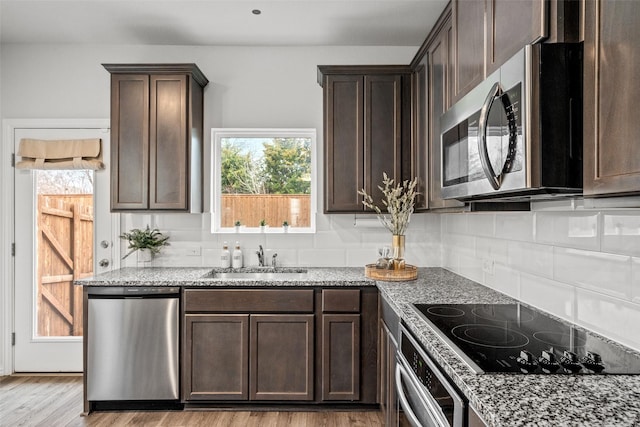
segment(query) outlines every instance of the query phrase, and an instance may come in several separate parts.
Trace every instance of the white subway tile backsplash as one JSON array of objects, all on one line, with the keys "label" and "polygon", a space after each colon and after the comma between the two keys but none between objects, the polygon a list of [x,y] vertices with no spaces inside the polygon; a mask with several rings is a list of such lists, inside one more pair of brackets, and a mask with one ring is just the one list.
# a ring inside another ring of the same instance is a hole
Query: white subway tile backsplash
[{"label": "white subway tile backsplash", "polygon": [[634,303],[640,304],[640,258],[632,258],[632,299]]},{"label": "white subway tile backsplash", "polygon": [[475,238],[474,236],[459,234],[448,234],[443,241],[447,246],[466,256],[471,257],[475,255]]},{"label": "white subway tile backsplash", "polygon": [[640,334],[633,332],[637,331],[640,320],[640,305],[591,291],[577,288],[576,290],[577,298],[576,323],[593,330],[603,335],[635,349],[640,351]]},{"label": "white subway tile backsplash", "polygon": [[464,214],[446,214],[443,226],[443,232],[450,234],[464,234],[468,233],[467,223],[467,219],[468,215]]},{"label": "white subway tile backsplash", "polygon": [[494,264],[493,270],[493,274],[484,273],[484,279],[483,284],[493,289],[515,298],[519,298],[520,294],[520,274],[516,271],[504,265],[498,264]]},{"label": "white subway tile backsplash", "polygon": [[553,278],[553,246],[515,241],[509,241],[507,244],[507,249],[508,265],[515,270],[526,272],[544,277]]},{"label": "white subway tile backsplash", "polygon": [[346,250],[346,265],[349,266],[359,267],[363,267],[368,264],[375,264],[379,258],[376,247],[369,247],[371,248],[351,249]]},{"label": "white subway tile backsplash", "polygon": [[298,250],[298,265],[305,267],[323,267],[346,266],[346,253],[345,249],[339,249],[302,249]]},{"label": "white subway tile backsplash", "polygon": [[468,254],[464,252],[458,252],[458,263],[457,268],[455,272],[460,275],[476,282],[481,283],[483,279],[482,261],[474,256]]},{"label": "white subway tile backsplash", "polygon": [[203,214],[177,213],[164,213],[162,214],[154,214],[153,217],[155,225],[158,229],[177,230],[203,230]]},{"label": "white subway tile backsplash", "polygon": [[559,246],[592,250],[599,250],[599,237],[598,228],[599,216],[597,212],[538,212],[536,215],[536,242],[543,243]]},{"label": "white subway tile backsplash", "polygon": [[478,213],[474,214],[467,215],[467,226],[469,234],[477,236],[481,236],[492,237],[495,235],[495,214],[491,213]]},{"label": "white subway tile backsplash", "polygon": [[603,213],[603,223],[602,250],[605,252],[630,255],[635,256],[640,256],[640,213],[636,212],[628,213]]},{"label": "white subway tile backsplash", "polygon": [[508,240],[521,241],[533,241],[534,225],[534,214],[530,212],[523,212],[519,213],[495,213],[495,237],[496,237]]},{"label": "white subway tile backsplash", "polygon": [[476,257],[504,264],[506,265],[508,262],[507,241],[498,239],[483,237],[477,237],[475,242],[476,252]]},{"label": "white subway tile backsplash", "polygon": [[537,276],[522,273],[520,277],[520,299],[524,302],[569,321],[574,321],[575,288],[571,286],[555,281]]},{"label": "white subway tile backsplash", "polygon": [[554,276],[555,280],[608,294],[620,298],[631,299],[631,263],[629,257],[598,252],[561,248],[555,248],[554,259]]}]

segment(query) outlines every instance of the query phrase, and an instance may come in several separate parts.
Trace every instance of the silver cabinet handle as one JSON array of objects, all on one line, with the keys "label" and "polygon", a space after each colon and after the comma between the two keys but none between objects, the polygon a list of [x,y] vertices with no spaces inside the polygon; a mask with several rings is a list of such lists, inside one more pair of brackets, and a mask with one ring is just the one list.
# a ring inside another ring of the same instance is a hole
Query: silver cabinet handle
[{"label": "silver cabinet handle", "polygon": [[104,240],[103,239],[100,243],[100,246],[105,249],[109,247],[110,243],[108,241]]},{"label": "silver cabinet handle", "polygon": [[104,268],[109,266],[110,263],[108,259],[101,259],[98,264],[99,264],[99,266]]},{"label": "silver cabinet handle", "polygon": [[490,90],[483,104],[480,114],[478,126],[478,149],[483,170],[492,187],[497,191],[500,187],[500,182],[497,177],[489,159],[486,136],[488,115],[494,101],[502,92],[499,82],[496,82]]}]

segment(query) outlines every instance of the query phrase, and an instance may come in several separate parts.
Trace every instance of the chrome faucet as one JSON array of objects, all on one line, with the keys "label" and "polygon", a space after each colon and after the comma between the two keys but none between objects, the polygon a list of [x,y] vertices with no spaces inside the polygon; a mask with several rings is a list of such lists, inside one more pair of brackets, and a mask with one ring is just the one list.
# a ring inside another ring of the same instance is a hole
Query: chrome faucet
[{"label": "chrome faucet", "polygon": [[275,253],[272,256],[272,267],[275,268],[276,268],[276,259],[278,255],[279,254]]},{"label": "chrome faucet", "polygon": [[258,263],[260,267],[264,267],[265,266],[264,259],[264,253],[262,245],[259,245],[259,249],[256,253],[258,257]]}]

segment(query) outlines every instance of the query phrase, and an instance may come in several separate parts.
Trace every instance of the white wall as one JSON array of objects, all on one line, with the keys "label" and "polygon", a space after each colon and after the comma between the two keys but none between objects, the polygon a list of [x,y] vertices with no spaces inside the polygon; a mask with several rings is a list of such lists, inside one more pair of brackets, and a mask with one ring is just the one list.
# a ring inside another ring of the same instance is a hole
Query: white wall
[{"label": "white wall", "polygon": [[443,266],[457,273],[573,322],[577,323],[640,351],[640,334],[637,329],[640,324],[640,209],[585,209],[580,201],[572,203],[534,204],[534,211],[525,213],[483,213],[442,215]]},{"label": "white wall", "polygon": [[[208,141],[211,127],[312,127],[318,130],[318,155],[322,156],[322,89],[317,83],[317,64],[408,64],[418,47],[272,47],[114,46],[5,45],[2,52],[4,63],[2,78],[7,89],[1,98],[6,118],[89,118],[109,116],[110,78],[102,63],[168,62],[196,62],[211,82],[205,89],[205,109],[204,134]],[[390,244],[389,234],[382,230],[353,229],[353,215],[325,215],[319,212],[316,218],[318,232],[314,235],[261,236],[241,237],[241,242],[251,255],[258,244],[277,250],[281,263],[293,265],[361,266],[376,259],[378,246]],[[193,265],[214,265],[223,240],[235,240],[235,237],[210,235],[210,215],[123,215],[122,230],[149,224],[170,232],[172,245],[156,263],[167,263]],[[434,215],[416,215],[411,225],[407,245],[407,261],[420,265],[440,265],[439,218]],[[318,207],[322,209],[322,164],[318,161]],[[205,166],[205,211],[209,206],[209,167]],[[201,248],[201,256],[180,257],[195,248]],[[206,143],[205,159],[210,159],[210,145]]]}]

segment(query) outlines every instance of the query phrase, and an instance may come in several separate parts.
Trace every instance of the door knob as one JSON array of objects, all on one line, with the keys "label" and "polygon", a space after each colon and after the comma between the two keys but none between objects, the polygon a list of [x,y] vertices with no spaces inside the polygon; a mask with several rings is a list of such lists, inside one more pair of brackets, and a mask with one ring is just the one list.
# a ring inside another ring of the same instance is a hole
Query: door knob
[{"label": "door knob", "polygon": [[105,249],[109,247],[109,242],[105,240],[103,240],[100,242],[100,246]]},{"label": "door knob", "polygon": [[108,259],[101,259],[99,262],[99,266],[105,268],[103,267],[108,267],[110,262],[109,261]]}]

